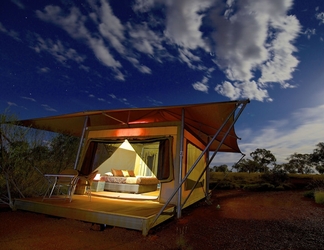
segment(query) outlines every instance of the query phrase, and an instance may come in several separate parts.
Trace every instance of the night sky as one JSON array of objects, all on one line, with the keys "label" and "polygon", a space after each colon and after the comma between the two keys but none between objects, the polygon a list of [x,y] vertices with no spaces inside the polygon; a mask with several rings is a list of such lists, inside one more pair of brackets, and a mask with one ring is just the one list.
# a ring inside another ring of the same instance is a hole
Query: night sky
[{"label": "night sky", "polygon": [[[287,157],[294,153],[311,153],[316,144],[324,141],[324,59],[324,1],[262,0],[134,0],[102,1],[90,0],[65,0],[57,1],[5,0],[0,2],[0,111],[15,113],[19,119],[46,117],[88,110],[92,110],[163,106],[248,99],[252,100],[236,124],[236,132],[241,139],[238,144],[243,152],[248,154],[258,148],[269,149],[276,157],[278,163],[284,162]],[[214,164],[233,163],[241,156],[219,155]]]}]

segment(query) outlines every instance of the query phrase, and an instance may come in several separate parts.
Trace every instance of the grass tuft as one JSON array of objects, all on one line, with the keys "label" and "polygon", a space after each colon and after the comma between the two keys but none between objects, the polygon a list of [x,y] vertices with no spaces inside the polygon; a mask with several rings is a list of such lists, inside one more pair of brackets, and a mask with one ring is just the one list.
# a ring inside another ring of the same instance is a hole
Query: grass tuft
[{"label": "grass tuft", "polygon": [[315,190],[309,190],[305,192],[304,193],[304,197],[314,199],[315,197],[314,198],[315,194]]},{"label": "grass tuft", "polygon": [[315,191],[315,195],[314,193],[315,198],[315,202],[318,204],[324,204],[324,191]]}]

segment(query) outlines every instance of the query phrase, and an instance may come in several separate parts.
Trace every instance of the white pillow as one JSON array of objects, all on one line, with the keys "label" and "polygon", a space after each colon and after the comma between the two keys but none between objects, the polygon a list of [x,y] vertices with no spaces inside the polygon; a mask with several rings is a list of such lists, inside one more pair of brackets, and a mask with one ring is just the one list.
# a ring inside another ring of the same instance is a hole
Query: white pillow
[{"label": "white pillow", "polygon": [[109,176],[113,176],[113,173],[111,172],[106,172],[108,173],[104,173]]}]

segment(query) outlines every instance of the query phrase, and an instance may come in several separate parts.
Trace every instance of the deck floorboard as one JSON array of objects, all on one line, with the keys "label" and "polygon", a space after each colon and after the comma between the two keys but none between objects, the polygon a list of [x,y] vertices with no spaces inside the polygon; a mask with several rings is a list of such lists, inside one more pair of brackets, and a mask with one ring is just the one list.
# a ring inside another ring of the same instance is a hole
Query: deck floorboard
[{"label": "deck floorboard", "polygon": [[[155,200],[148,200],[122,199],[110,198],[93,195],[92,194],[91,201],[87,195],[74,195],[73,200],[69,203],[69,199],[55,198],[48,199],[36,198],[32,198],[16,199],[15,204],[17,209],[56,216],[86,221],[96,223],[122,227],[140,230],[146,235],[151,226],[150,224],[163,207],[164,204],[160,203]],[[170,205],[165,208],[165,212],[154,225],[155,226],[174,216],[174,205]]]}]

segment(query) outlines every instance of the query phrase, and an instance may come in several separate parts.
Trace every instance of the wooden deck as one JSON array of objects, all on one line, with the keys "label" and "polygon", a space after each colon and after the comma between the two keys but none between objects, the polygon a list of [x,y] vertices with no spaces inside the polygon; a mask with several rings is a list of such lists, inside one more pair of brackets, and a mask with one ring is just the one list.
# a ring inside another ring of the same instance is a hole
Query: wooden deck
[{"label": "wooden deck", "polygon": [[140,230],[144,236],[148,234],[149,230],[153,227],[174,216],[175,206],[171,205],[167,206],[164,211],[155,223],[151,225],[162,208],[164,204],[159,203],[155,200],[135,199],[129,199],[124,197],[116,198],[109,198],[100,196],[92,195],[91,201],[87,195],[74,195],[71,202],[67,199],[60,199],[54,198],[41,200],[43,198],[33,198],[15,199],[15,207],[20,210],[24,210],[39,213],[60,217],[68,218],[95,223],[126,228],[131,229]]}]

